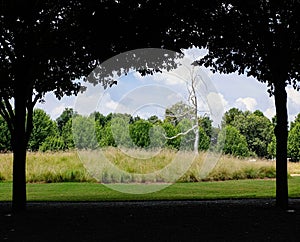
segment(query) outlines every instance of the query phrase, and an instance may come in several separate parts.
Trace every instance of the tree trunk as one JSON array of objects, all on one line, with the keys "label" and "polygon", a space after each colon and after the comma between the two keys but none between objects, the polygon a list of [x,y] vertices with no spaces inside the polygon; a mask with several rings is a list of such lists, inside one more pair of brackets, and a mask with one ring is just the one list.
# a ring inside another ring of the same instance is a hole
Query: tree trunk
[{"label": "tree trunk", "polygon": [[277,123],[275,129],[276,141],[277,139],[276,146],[276,203],[278,207],[285,209],[288,207],[288,191],[287,168],[287,149],[288,127],[287,102],[287,94],[285,88],[285,81],[279,81],[275,83],[275,93],[274,91],[277,120]]},{"label": "tree trunk", "polygon": [[13,163],[13,196],[12,207],[14,212],[18,212],[26,210],[26,146],[27,148],[26,139],[26,131],[25,127],[26,121],[26,99],[25,95],[24,90],[19,89],[16,93],[15,98],[15,109],[14,132],[12,133]]},{"label": "tree trunk", "polygon": [[192,76],[191,95],[191,100],[194,110],[194,118],[196,127],[195,127],[194,131],[195,135],[194,148],[194,152],[197,156],[199,153],[198,151],[199,147],[199,128],[198,111],[198,101],[196,89],[196,78]]},{"label": "tree trunk", "polygon": [[196,122],[195,126],[196,126],[194,129],[195,136],[194,147],[194,152],[197,156],[199,154],[199,150],[198,152],[199,146],[199,123],[197,117],[196,118]]}]

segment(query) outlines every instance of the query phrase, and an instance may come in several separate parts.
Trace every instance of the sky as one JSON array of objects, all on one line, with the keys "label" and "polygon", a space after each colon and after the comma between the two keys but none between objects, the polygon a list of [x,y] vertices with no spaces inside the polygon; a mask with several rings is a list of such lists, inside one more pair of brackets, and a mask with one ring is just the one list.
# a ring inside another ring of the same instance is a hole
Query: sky
[{"label": "sky", "polygon": [[[94,86],[87,83],[82,83],[88,87],[86,92],[77,96],[67,97],[62,98],[59,102],[52,93],[45,94],[45,103],[36,105],[36,108],[42,108],[50,115],[52,119],[56,119],[66,107],[73,108],[79,113],[86,115],[94,111],[98,111],[106,115],[111,112],[129,113],[134,116],[139,116],[143,118],[147,118],[153,115],[163,118],[165,109],[179,101],[187,102],[188,98],[188,90],[191,78],[194,77],[198,96],[198,104],[199,115],[206,115],[213,119],[215,126],[219,125],[221,118],[225,111],[233,107],[250,111],[261,110],[270,120],[275,114],[274,97],[269,97],[266,84],[258,82],[255,78],[244,75],[239,75],[235,73],[226,75],[211,72],[205,68],[199,68],[191,70],[189,64],[191,60],[196,59],[204,55],[207,51],[194,48],[185,51],[185,58],[182,62],[182,66],[175,70],[147,76],[143,77],[138,73],[134,71],[125,76],[117,77],[118,84],[105,90],[101,85]],[[295,91],[292,87],[287,86],[289,121],[293,121],[298,113],[300,113],[300,92]],[[111,65],[120,55],[106,62]],[[137,50],[136,55],[140,54]]]}]

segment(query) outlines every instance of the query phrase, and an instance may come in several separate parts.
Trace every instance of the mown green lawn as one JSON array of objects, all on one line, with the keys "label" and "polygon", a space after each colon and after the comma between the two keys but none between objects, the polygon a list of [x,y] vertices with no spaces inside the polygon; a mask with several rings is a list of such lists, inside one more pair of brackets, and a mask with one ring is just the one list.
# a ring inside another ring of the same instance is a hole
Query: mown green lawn
[{"label": "mown green lawn", "polygon": [[[233,181],[215,182],[183,183],[177,183],[167,187],[160,191],[152,193],[138,195],[119,192],[108,188],[103,185],[95,183],[63,183],[35,184],[27,184],[27,193],[28,201],[107,201],[130,200],[179,200],[184,199],[188,200],[199,199],[215,199],[238,198],[270,198],[275,197],[275,180],[231,180]],[[300,197],[300,177],[293,177],[289,179],[289,196],[293,198]],[[2,182],[0,185],[0,201],[11,201],[11,196],[12,182]],[[152,186],[164,186],[161,184],[119,184],[115,187],[120,190],[120,186],[127,189],[140,189],[141,191]]]}]

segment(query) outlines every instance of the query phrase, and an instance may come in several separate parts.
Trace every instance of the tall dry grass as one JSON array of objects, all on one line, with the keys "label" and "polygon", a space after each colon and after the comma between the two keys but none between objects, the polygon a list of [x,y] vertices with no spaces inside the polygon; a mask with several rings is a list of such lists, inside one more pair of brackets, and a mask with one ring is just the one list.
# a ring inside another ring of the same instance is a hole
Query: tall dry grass
[{"label": "tall dry grass", "polygon": [[[26,178],[28,183],[37,182],[73,182],[82,182],[89,181],[92,179],[84,168],[83,164],[79,159],[76,152],[58,152],[52,153],[30,152],[27,154],[26,173]],[[11,181],[12,179],[12,154],[0,154],[0,175],[5,178],[2,180]]]},{"label": "tall dry grass", "polygon": [[[173,150],[152,150],[148,151],[142,150],[122,150],[115,148],[106,148],[99,151],[81,151],[46,153],[28,153],[27,158],[27,182],[75,182],[96,181],[104,183],[109,183],[152,182],[187,182],[210,181],[228,180],[237,179],[252,179],[275,178],[275,161],[270,161],[257,159],[255,162],[248,159],[238,159],[234,157],[226,156],[221,156],[215,166],[208,158],[213,156],[208,153],[201,153],[195,157],[193,152],[183,152],[179,153]],[[12,154],[0,154],[0,181],[12,181]],[[300,163],[288,163],[288,169],[290,174],[300,174]]]},{"label": "tall dry grass", "polygon": [[0,154],[0,181],[9,180],[9,181],[12,180],[12,157],[13,157],[11,153],[7,153],[5,154]]},{"label": "tall dry grass", "polygon": [[228,156],[222,156],[220,160],[216,166],[206,179],[209,180],[222,180],[245,179],[255,179],[272,178],[276,178],[276,169],[275,162],[261,159],[258,159],[254,161],[250,159],[239,159]]},{"label": "tall dry grass", "polygon": [[299,175],[300,173],[300,162],[289,162],[288,164],[288,168],[289,174],[295,174]]}]

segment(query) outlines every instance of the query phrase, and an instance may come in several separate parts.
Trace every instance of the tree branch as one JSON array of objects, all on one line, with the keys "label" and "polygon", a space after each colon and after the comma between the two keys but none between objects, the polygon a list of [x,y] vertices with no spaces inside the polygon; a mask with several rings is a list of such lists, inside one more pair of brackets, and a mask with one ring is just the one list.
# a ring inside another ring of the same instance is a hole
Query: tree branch
[{"label": "tree branch", "polygon": [[176,138],[180,136],[183,136],[194,130],[197,126],[198,125],[194,125],[194,126],[187,130],[187,131],[179,133],[176,135],[172,137],[168,137],[164,135],[164,139],[165,138],[169,140],[175,139]]},{"label": "tree branch", "polygon": [[31,104],[32,104],[32,108],[36,105],[37,101],[42,98],[42,94],[36,94],[34,98],[34,99]]},{"label": "tree branch", "polygon": [[10,113],[9,109],[13,110],[12,109],[10,103],[8,102],[9,105],[5,104],[7,102],[6,98],[2,98],[2,100],[0,102],[0,115],[3,117],[7,124],[11,134],[13,133],[14,129],[13,123],[14,117],[14,116],[13,111],[12,113],[13,115],[10,115]]},{"label": "tree branch", "polygon": [[5,120],[7,123],[9,120],[9,116],[8,112],[5,107],[3,100],[1,100],[0,103],[0,114]]},{"label": "tree branch", "polygon": [[4,98],[4,101],[6,109],[9,115],[11,120],[13,120],[15,116],[14,111],[13,113],[13,109],[8,99],[6,98]]},{"label": "tree branch", "polygon": [[26,106],[27,110],[26,126],[25,135],[25,140],[26,144],[28,144],[33,128],[33,109],[35,104],[39,98],[37,98],[38,94],[34,99],[33,101],[29,101],[29,99]]}]

